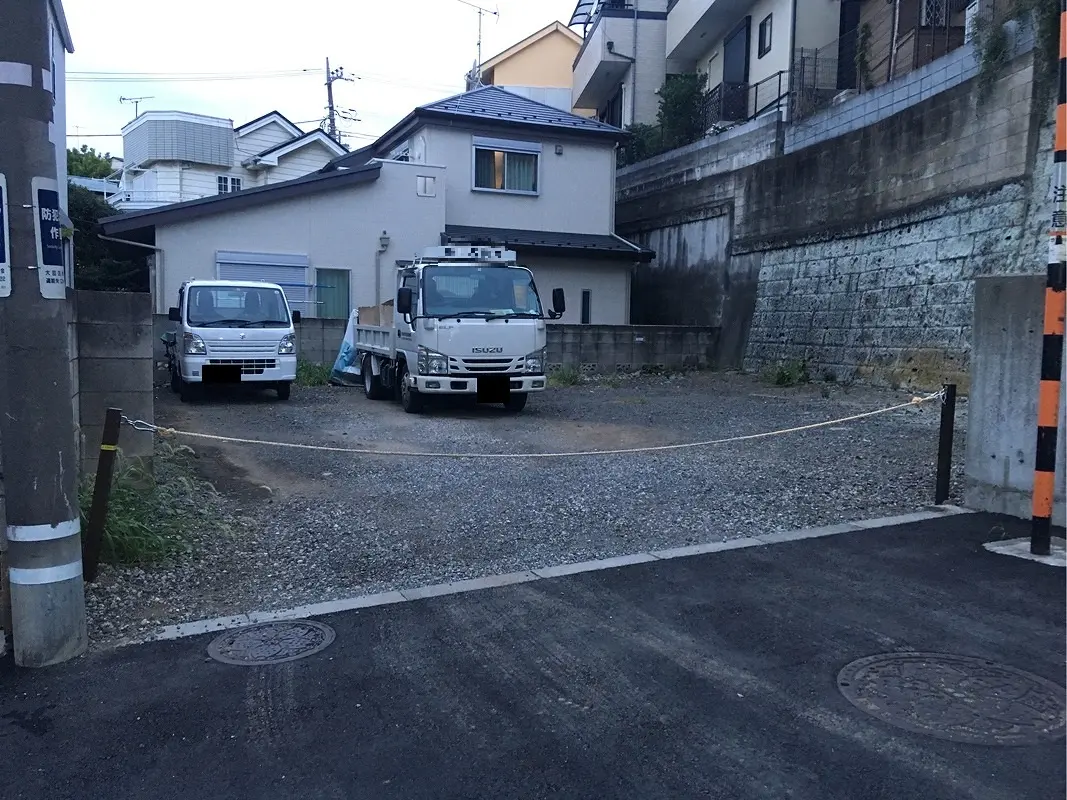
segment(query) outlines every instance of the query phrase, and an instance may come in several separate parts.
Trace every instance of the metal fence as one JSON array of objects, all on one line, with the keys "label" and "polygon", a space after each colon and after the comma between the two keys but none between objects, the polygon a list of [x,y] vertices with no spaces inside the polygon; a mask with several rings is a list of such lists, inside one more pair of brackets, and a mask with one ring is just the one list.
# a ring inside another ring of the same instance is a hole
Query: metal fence
[{"label": "metal fence", "polygon": [[787,105],[789,94],[789,71],[780,71],[754,84],[721,83],[712,89],[705,97],[703,106],[704,128],[710,130],[750,120],[767,112]]},{"label": "metal fence", "polygon": [[864,4],[854,28],[836,40],[818,48],[799,48],[793,53],[790,119],[797,121],[844,100],[922,67],[964,45],[980,30],[994,24],[1002,24],[1010,14],[1013,0],[897,0],[897,2]]}]

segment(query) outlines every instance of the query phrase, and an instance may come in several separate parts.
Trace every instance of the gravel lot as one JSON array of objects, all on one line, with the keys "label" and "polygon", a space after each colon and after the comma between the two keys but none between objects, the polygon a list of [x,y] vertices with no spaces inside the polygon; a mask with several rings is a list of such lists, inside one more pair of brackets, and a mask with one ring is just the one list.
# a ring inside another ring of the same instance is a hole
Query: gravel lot
[{"label": "gravel lot", "polygon": [[[161,625],[233,613],[278,609],[324,600],[511,571],[911,511],[931,503],[939,405],[932,403],[857,422],[750,442],[628,455],[540,459],[436,459],[342,454],[181,439],[196,452],[196,469],[219,490],[219,496],[188,499],[216,522],[193,534],[194,553],[166,566],[143,569],[105,568],[88,595],[91,632],[96,648],[136,638]],[[156,422],[180,429],[242,437],[378,450],[493,453],[535,453],[656,446],[728,437],[829,420],[907,401],[912,394],[835,386],[772,387],[746,375],[699,374],[674,377],[637,377],[552,390],[533,398],[524,413],[513,417],[496,408],[454,404],[422,416],[405,415],[396,403],[367,401],[355,388],[295,389],[290,403],[277,402],[271,394],[222,396],[184,406],[162,388],[157,397]],[[960,490],[967,410],[962,402],[957,415],[954,491]]]}]

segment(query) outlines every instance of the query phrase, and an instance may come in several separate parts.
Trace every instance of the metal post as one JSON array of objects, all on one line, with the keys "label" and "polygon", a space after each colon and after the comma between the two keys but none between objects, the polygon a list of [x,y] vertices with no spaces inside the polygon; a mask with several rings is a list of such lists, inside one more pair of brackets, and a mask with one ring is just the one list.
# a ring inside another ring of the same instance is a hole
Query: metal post
[{"label": "metal post", "polygon": [[1059,91],[1055,119],[1053,201],[1046,280],[1041,366],[1037,408],[1037,435],[1032,504],[1031,554],[1049,555],[1051,547],[1051,520],[1054,506],[1056,461],[1064,345],[1065,319],[1065,285],[1067,281],[1067,215],[1064,210],[1067,199],[1067,75],[1067,0],[1061,0],[1059,69],[1058,74]]},{"label": "metal post", "polygon": [[109,408],[106,412],[94,486],[94,491],[83,546],[85,580],[92,583],[96,579],[106,523],[113,471],[117,454],[121,423],[121,409]]},{"label": "metal post", "polygon": [[47,0],[4,1],[0,29],[0,52],[5,64],[0,76],[0,166],[7,190],[10,266],[0,274],[0,436],[6,496],[7,565],[11,599],[14,659],[19,666],[42,667],[62,662],[84,653],[87,643],[77,486],[79,468],[72,395],[70,339],[71,305],[64,262],[56,151],[48,138],[54,100],[51,92],[50,31]]},{"label": "metal post", "polygon": [[953,384],[945,384],[943,388],[944,392],[941,409],[935,497],[935,505],[942,505],[948,500],[950,493],[950,488],[957,386]]}]

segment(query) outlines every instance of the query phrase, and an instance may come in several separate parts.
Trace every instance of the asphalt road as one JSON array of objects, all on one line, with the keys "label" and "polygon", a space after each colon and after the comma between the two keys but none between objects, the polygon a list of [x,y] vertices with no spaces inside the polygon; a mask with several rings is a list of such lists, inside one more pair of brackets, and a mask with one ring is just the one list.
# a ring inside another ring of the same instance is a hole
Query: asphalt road
[{"label": "asphalt road", "polygon": [[[981,542],[1025,533],[1025,523],[982,515],[966,515],[905,526],[671,560],[352,612],[323,619],[337,631],[336,642],[314,656],[272,667],[233,667],[207,658],[207,637],[124,648],[37,673],[0,665],[0,798],[146,800],[236,798],[685,798],[837,800],[876,798],[1061,800],[1065,790],[1064,740],[1022,746],[962,744],[902,729],[868,715],[847,702],[836,686],[837,673],[853,660],[882,653],[932,651],[973,657],[1030,671],[1063,687],[1065,573],[1060,569],[987,553]],[[942,691],[922,688],[923,703],[950,723],[956,697],[989,685],[961,674]]]}]

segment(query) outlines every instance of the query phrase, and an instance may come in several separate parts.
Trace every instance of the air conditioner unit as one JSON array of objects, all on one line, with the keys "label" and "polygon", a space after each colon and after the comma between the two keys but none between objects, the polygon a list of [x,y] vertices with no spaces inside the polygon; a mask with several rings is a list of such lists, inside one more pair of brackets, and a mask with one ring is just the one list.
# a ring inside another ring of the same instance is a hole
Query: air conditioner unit
[{"label": "air conditioner unit", "polygon": [[965,43],[971,42],[975,35],[980,4],[979,0],[975,0],[967,5],[965,11]]}]

